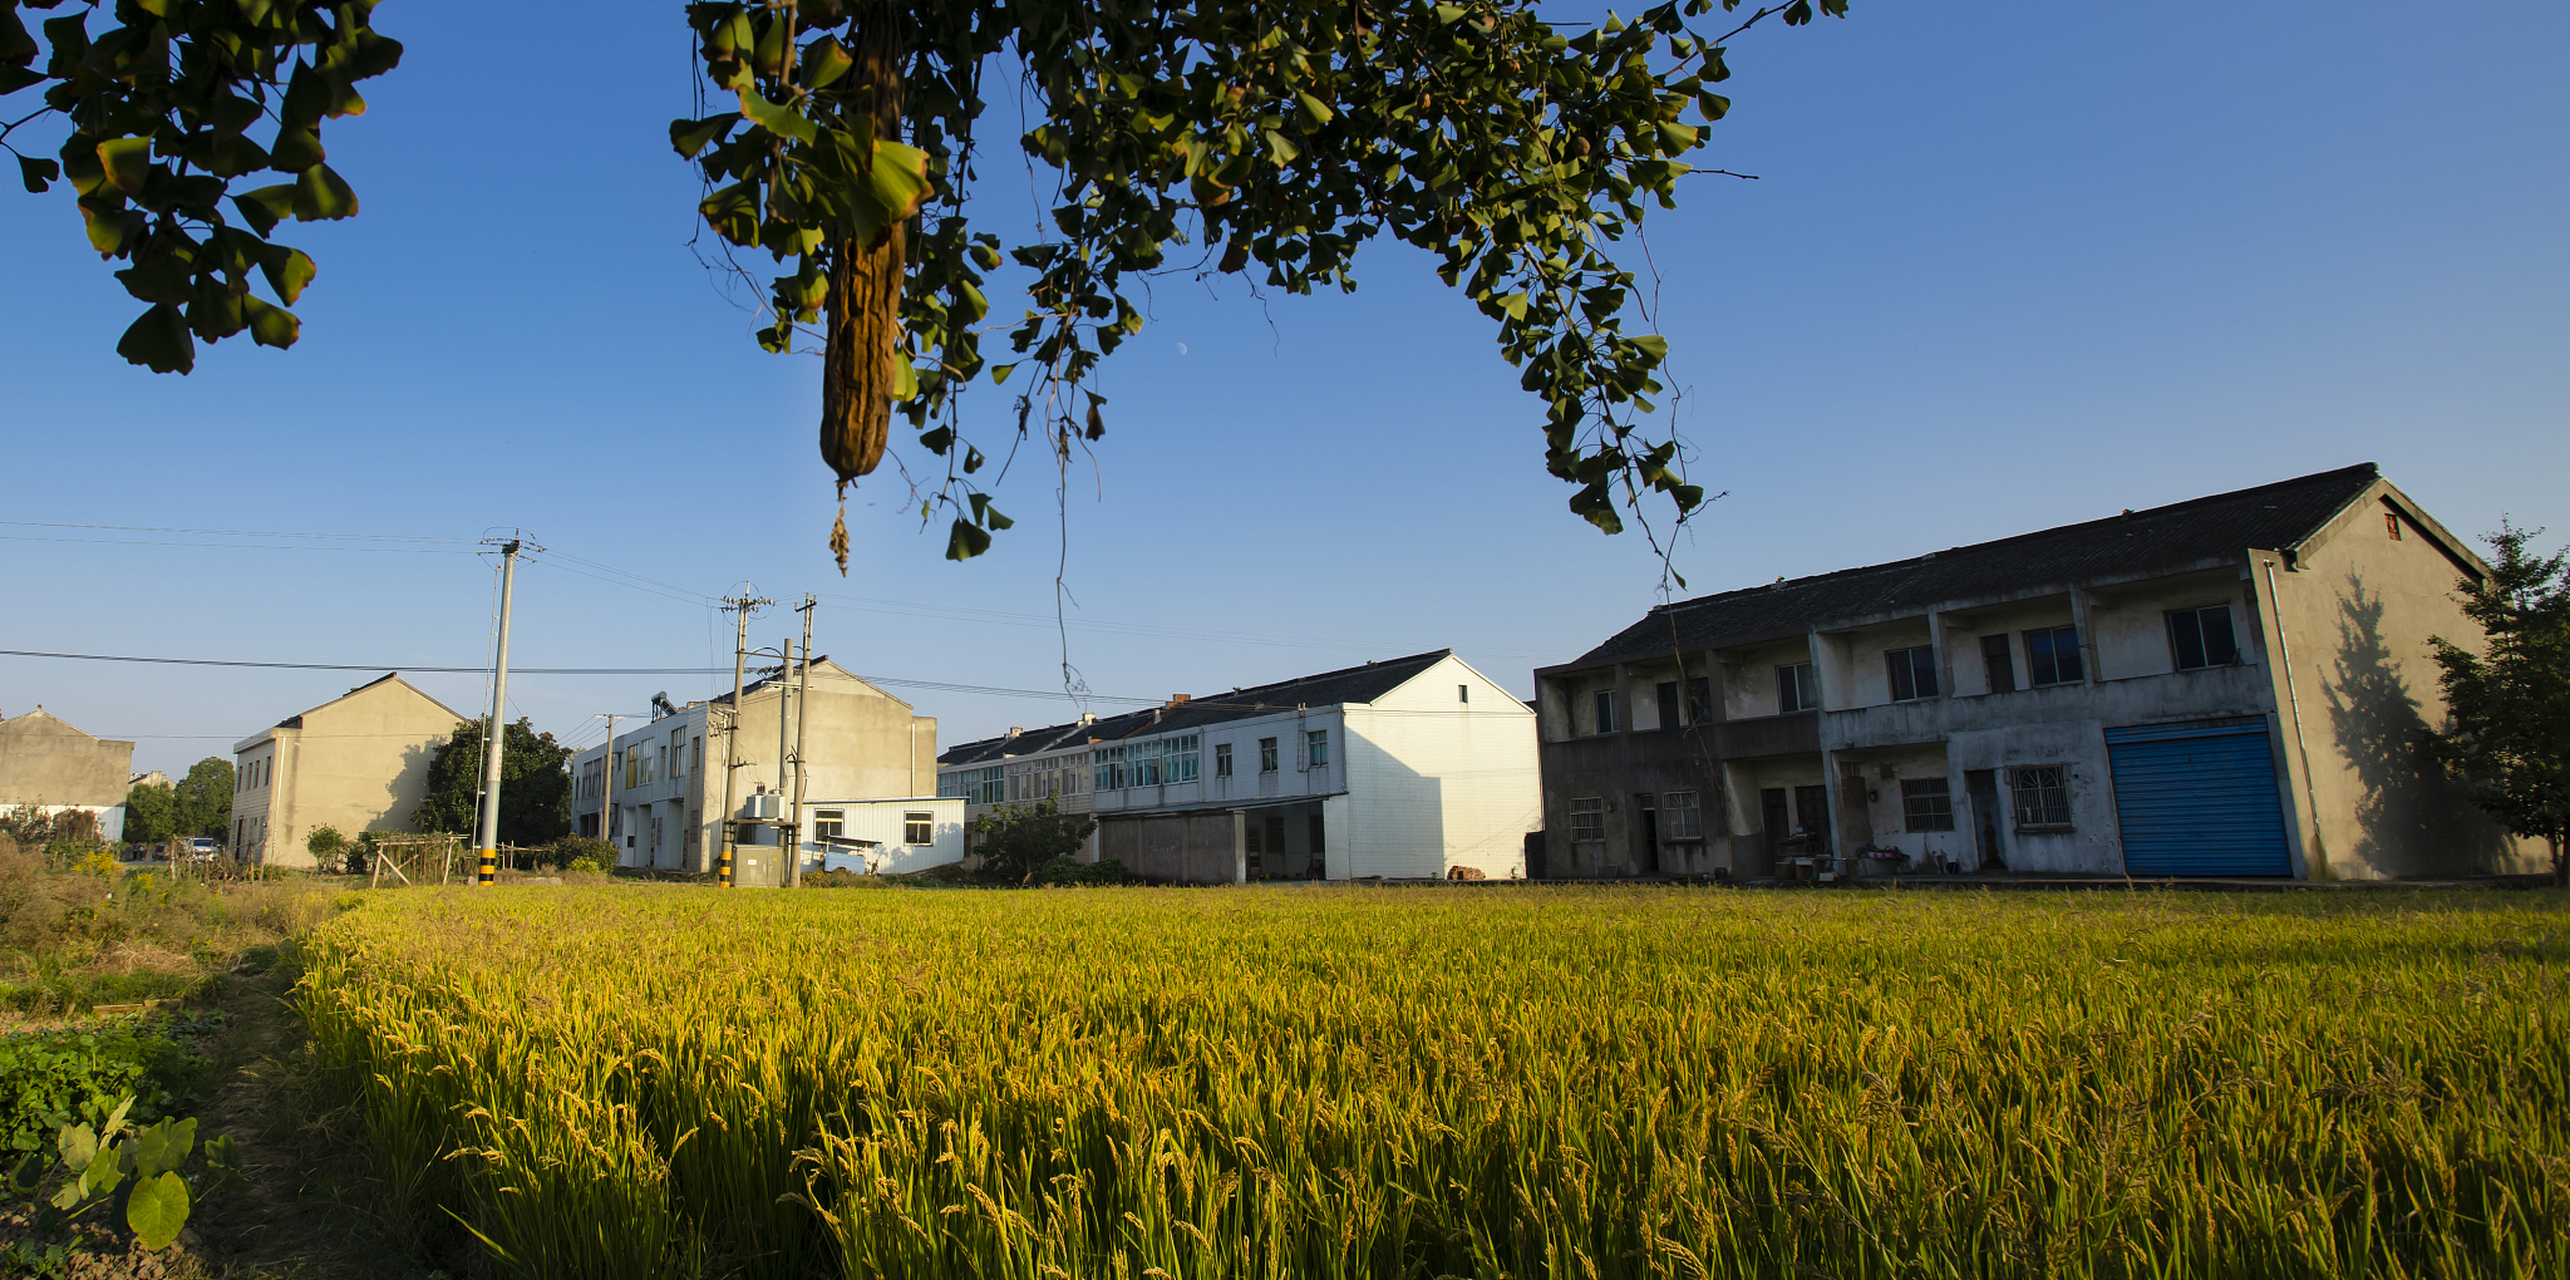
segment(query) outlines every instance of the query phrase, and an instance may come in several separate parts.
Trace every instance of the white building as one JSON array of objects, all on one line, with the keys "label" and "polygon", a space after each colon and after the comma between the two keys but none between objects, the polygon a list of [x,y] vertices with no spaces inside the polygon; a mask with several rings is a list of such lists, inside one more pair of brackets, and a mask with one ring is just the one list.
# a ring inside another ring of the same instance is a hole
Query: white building
[{"label": "white building", "polygon": [[967,817],[1051,796],[1101,822],[1088,859],[1114,858],[1145,878],[1197,884],[1275,879],[1438,878],[1465,867],[1491,878],[1522,877],[1525,836],[1541,827],[1535,718],[1528,706],[1445,650],[1200,698],[1182,695],[1153,710],[1024,731],[959,747],[939,757],[940,794],[967,802]]}]

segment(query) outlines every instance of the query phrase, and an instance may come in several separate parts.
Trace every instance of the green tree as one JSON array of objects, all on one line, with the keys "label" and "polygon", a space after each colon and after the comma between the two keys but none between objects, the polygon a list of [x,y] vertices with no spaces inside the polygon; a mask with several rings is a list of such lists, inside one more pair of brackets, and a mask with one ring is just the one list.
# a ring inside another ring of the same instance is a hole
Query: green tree
[{"label": "green tree", "polygon": [[2528,548],[2541,530],[2520,530],[2503,522],[2501,531],[2485,538],[2498,555],[2488,580],[2462,582],[2463,609],[2484,631],[2487,645],[2479,654],[2439,637],[2433,643],[2449,714],[2449,728],[2435,741],[2436,753],[2478,806],[2517,837],[2546,839],[2556,886],[2570,887],[2570,855],[2565,855],[2564,838],[2570,831],[2570,582],[2564,581],[2565,554],[2541,557]]},{"label": "green tree", "polygon": [[168,839],[175,833],[176,799],[174,784],[137,783],[130,788],[126,803],[127,813],[123,839],[135,843],[153,843]]},{"label": "green tree", "polygon": [[314,858],[316,869],[326,872],[339,869],[344,855],[357,846],[333,825],[324,824],[311,831],[306,839],[307,851]]},{"label": "green tree", "polygon": [[1063,813],[1055,800],[1049,797],[1039,803],[1004,805],[974,820],[971,829],[974,851],[982,857],[985,874],[1021,882],[1056,858],[1075,856],[1098,826],[1090,816]]},{"label": "green tree", "polygon": [[[1847,0],[1785,0],[1715,32],[1695,24],[1741,0],[1667,0],[1625,20],[1555,26],[1532,0],[1186,0],[1156,4],[1037,0],[705,0],[684,7],[713,96],[734,109],[671,124],[670,140],[706,181],[699,213],[724,240],[774,260],[762,346],[784,353],[812,326],[823,343],[820,452],[842,488],[879,465],[896,410],[944,473],[921,515],[947,508],[950,558],[976,556],[1009,521],[980,487],[987,455],[964,438],[957,395],[986,373],[995,387],[1017,370],[1016,435],[1039,428],[1060,464],[1106,430],[1093,369],[1145,323],[1135,299],[1154,273],[1211,269],[1291,293],[1354,288],[1353,253],[1382,234],[1435,254],[1441,280],[1468,293],[1543,409],[1544,465],[1573,488],[1572,510],[1611,533],[1656,490],[1682,519],[1703,501],[1671,433],[1645,431],[1666,342],[1625,330],[1637,277],[1609,254],[1655,205],[1671,207],[1711,124],[1725,116],[1726,41],[1771,15],[1798,26]],[[72,126],[54,159],[20,155],[28,188],[69,179],[98,253],[134,264],[118,277],[149,308],[118,345],[128,359],[165,371],[191,368],[195,337],[290,345],[311,259],[266,238],[281,221],[350,217],[357,197],[324,162],[320,125],[365,110],[355,85],[398,64],[401,46],[371,30],[372,3],[298,0],[27,0],[74,9],[31,35],[0,0],[0,94],[35,88]],[[1013,245],[969,218],[985,74],[996,62],[1027,112],[1016,150],[1053,170],[1050,219]],[[986,274],[1014,262],[1031,301],[1008,334],[1013,361],[985,361]],[[255,266],[277,303],[250,292]],[[831,539],[845,567],[844,524]]]},{"label": "green tree", "polygon": [[[501,764],[501,798],[498,837],[502,844],[530,846],[548,844],[569,830],[570,777],[567,766],[573,752],[555,741],[551,733],[537,733],[527,718],[506,725]],[[486,718],[460,722],[431,759],[426,800],[412,815],[413,826],[420,831],[475,835],[482,775]]]},{"label": "green tree", "polygon": [[220,839],[228,834],[235,786],[235,768],[231,760],[220,757],[207,757],[194,764],[174,788],[170,835],[177,837],[207,836]]}]

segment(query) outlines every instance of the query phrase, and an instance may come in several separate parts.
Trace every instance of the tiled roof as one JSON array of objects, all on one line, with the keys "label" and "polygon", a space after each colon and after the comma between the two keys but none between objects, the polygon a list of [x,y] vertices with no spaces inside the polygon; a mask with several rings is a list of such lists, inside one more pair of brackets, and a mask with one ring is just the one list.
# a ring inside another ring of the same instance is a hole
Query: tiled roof
[{"label": "tiled roof", "polygon": [[1372,702],[1451,655],[1452,649],[1443,649],[1189,700],[1175,705],[1107,717],[1088,724],[1070,723],[959,745],[940,755],[940,765],[980,764],[1082,744],[1092,738],[1109,742],[1137,734],[1182,731],[1278,711]]},{"label": "tiled roof", "polygon": [[2237,555],[2248,549],[2282,549],[2300,545],[2379,478],[2376,464],[2366,463],[2285,481],[1934,553],[1898,562],[1857,568],[1666,604],[1561,669],[1572,669],[1801,632],[1839,620],[1921,611],[1944,601],[1993,598],[2025,591],[2138,574]]}]

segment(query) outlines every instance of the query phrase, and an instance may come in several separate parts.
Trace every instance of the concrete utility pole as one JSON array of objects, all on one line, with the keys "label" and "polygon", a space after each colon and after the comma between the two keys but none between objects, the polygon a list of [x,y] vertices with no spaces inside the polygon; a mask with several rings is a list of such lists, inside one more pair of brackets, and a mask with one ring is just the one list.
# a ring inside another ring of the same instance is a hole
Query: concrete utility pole
[{"label": "concrete utility pole", "polygon": [[718,887],[733,888],[738,802],[736,797],[737,735],[742,710],[743,682],[745,673],[747,621],[755,607],[774,603],[766,598],[726,598],[723,605],[736,613],[736,657],[734,690],[725,731],[726,766],[723,793],[724,799],[717,871]]},{"label": "concrete utility pole", "polygon": [[502,759],[505,748],[504,713],[515,561],[523,542],[513,538],[502,544],[502,577],[491,711],[486,737],[482,806],[478,826],[477,848],[480,855],[476,885],[488,887],[496,882],[498,820],[501,795]]},{"label": "concrete utility pole", "polygon": [[619,755],[616,744],[615,723],[617,716],[614,712],[606,715],[607,727],[606,750],[602,761],[603,791],[600,819],[600,837],[607,840],[617,852],[617,862],[620,866],[623,861],[621,846],[615,843],[613,802],[615,773]]},{"label": "concrete utility pole", "polygon": [[805,616],[801,666],[797,669],[796,718],[792,807],[790,833],[796,851],[789,877],[789,887],[799,887],[803,863],[801,834],[804,829],[805,761],[804,755],[808,717],[808,684],[811,661],[812,612],[816,604],[816,598],[808,593],[805,602],[797,609]]},{"label": "concrete utility pole", "polygon": [[[788,712],[793,690],[791,679],[795,651],[793,639],[788,639],[780,644],[781,662],[776,678],[778,694],[779,734],[775,788],[781,810],[787,789],[789,738]],[[778,852],[787,858],[786,882],[790,887],[796,879],[793,868],[799,864],[799,847],[790,847],[787,826],[792,817],[781,813],[777,825]]]}]

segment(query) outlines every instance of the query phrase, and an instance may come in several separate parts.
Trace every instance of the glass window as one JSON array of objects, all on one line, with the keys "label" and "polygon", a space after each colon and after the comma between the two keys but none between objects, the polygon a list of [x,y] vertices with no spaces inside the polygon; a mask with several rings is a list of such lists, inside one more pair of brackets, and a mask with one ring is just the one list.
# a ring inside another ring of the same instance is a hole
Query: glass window
[{"label": "glass window", "polygon": [[1663,794],[1659,810],[1660,831],[1664,839],[1680,841],[1697,840],[1703,837],[1698,793],[1694,791],[1672,791]]},{"label": "glass window", "polygon": [[1904,779],[1901,784],[1904,810],[1904,829],[1911,832],[1941,832],[1954,830],[1949,778]]},{"label": "glass window", "polygon": [[2216,605],[2196,609],[2173,611],[2167,615],[2177,669],[2182,671],[2237,664],[2240,657],[2228,605]]},{"label": "glass window", "polygon": [[1780,665],[1776,668],[1779,713],[1785,713],[1817,709],[1819,705],[1816,674],[1810,662]]},{"label": "glass window", "polygon": [[1980,643],[1990,693],[2014,692],[2017,687],[2011,644],[2008,635],[2002,634],[1981,636]]},{"label": "glass window", "polygon": [[1311,730],[1306,733],[1307,744],[1307,766],[1311,768],[1325,768],[1330,762],[1327,730]]},{"label": "glass window", "polygon": [[930,845],[934,843],[934,812],[909,811],[904,814],[904,843],[910,845]]},{"label": "glass window", "polygon": [[814,838],[823,840],[839,838],[844,835],[844,825],[845,811],[838,809],[817,809],[814,814]]},{"label": "glass window", "polygon": [[1570,801],[1571,837],[1575,842],[1602,842],[1605,837],[1602,797],[1575,797]]},{"label": "glass window", "polygon": [[1609,734],[1617,731],[1617,707],[1614,689],[1596,690],[1593,695],[1594,717],[1594,733],[1599,734]]},{"label": "glass window", "polygon": [[1918,646],[1885,651],[1892,699],[1897,702],[1937,696],[1939,691],[1935,658],[1932,646]]},{"label": "glass window", "polygon": [[1460,704],[1469,705],[1469,684],[1458,684],[1458,700]]},{"label": "glass window", "polygon": [[2011,782],[2017,825],[2022,828],[2069,828],[2072,822],[2066,783],[2066,769],[2061,766],[2028,766],[2011,770]]},{"label": "glass window", "polygon": [[1279,768],[1279,758],[1278,739],[1271,737],[1259,739],[1260,769],[1262,773],[1276,772]]},{"label": "glass window", "polygon": [[1215,777],[1220,778],[1229,778],[1233,776],[1233,746],[1228,743],[1222,743],[1215,746]]},{"label": "glass window", "polygon": [[2078,682],[2084,680],[2084,667],[2075,625],[2055,628],[2025,631],[2030,682],[2035,687]]},{"label": "glass window", "polygon": [[670,762],[669,775],[674,778],[686,776],[687,768],[685,757],[686,737],[684,731],[671,733],[666,756]]}]

